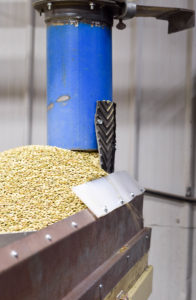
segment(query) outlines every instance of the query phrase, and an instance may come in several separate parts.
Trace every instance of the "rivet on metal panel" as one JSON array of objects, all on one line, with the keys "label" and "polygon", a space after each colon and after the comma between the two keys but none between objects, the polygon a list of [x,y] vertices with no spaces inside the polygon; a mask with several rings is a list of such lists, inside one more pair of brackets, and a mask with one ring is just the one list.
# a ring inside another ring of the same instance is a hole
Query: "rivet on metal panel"
[{"label": "rivet on metal panel", "polygon": [[78,224],[77,223],[73,221],[71,224],[73,228],[78,228]]},{"label": "rivet on metal panel", "polygon": [[89,2],[90,9],[93,10],[94,10],[95,4],[93,2]]},{"label": "rivet on metal panel", "polygon": [[135,195],[132,191],[130,194],[132,198],[135,196]]},{"label": "rivet on metal panel", "polygon": [[52,3],[50,2],[48,2],[47,5],[49,12],[52,8]]},{"label": "rivet on metal panel", "polygon": [[12,250],[10,254],[12,257],[17,258],[18,258],[18,254],[17,251],[13,250]]},{"label": "rivet on metal panel", "polygon": [[125,204],[124,203],[124,200],[122,198],[120,201],[121,205]]},{"label": "rivet on metal panel", "polygon": [[103,124],[103,120],[99,119],[97,119],[97,123],[98,125],[102,125]]},{"label": "rivet on metal panel", "polygon": [[104,299],[103,298],[102,296],[103,284],[99,284],[99,288],[100,300]]},{"label": "rivet on metal panel", "polygon": [[191,197],[192,195],[192,188],[190,186],[186,188],[186,197]]},{"label": "rivet on metal panel", "polygon": [[104,208],[104,212],[107,213],[108,211],[108,209],[106,205]]},{"label": "rivet on metal panel", "polygon": [[45,237],[46,240],[51,241],[52,241],[52,238],[50,234],[46,234]]}]

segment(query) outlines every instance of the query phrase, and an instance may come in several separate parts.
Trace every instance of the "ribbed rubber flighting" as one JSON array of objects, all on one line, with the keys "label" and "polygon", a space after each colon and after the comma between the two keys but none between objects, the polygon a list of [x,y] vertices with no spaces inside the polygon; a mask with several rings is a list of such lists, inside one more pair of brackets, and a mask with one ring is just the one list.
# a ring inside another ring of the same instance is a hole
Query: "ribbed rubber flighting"
[{"label": "ribbed rubber flighting", "polygon": [[102,100],[112,100],[112,45],[111,28],[105,25],[93,25],[80,22],[76,24],[62,24],[48,25],[47,32],[47,90],[48,112],[48,145],[75,150],[97,150],[97,145],[94,121],[96,109],[96,102]]}]

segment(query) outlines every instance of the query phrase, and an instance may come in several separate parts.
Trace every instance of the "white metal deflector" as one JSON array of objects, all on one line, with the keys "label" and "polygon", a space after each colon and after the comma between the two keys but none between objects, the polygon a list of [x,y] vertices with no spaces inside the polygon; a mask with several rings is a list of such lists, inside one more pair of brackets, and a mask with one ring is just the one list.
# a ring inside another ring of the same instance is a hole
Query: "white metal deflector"
[{"label": "white metal deflector", "polygon": [[119,207],[129,202],[135,198],[135,197],[144,193],[144,189],[125,171],[121,171],[119,172],[115,172],[104,177],[73,187],[72,189],[75,193],[96,217],[101,217],[109,213]]}]

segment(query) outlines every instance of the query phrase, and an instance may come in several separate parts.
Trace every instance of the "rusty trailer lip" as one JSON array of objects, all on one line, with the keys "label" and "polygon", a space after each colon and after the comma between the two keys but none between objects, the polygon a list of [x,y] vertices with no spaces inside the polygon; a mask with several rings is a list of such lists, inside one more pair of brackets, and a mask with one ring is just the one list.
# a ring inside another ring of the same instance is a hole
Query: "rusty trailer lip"
[{"label": "rusty trailer lip", "polygon": [[30,231],[32,232],[28,231],[30,232],[21,232],[5,233],[0,233],[0,248],[2,248],[10,244],[27,236],[37,231]]},{"label": "rusty trailer lip", "polygon": [[66,296],[61,300],[71,300],[75,299],[80,300],[97,300],[104,299],[107,295],[115,286],[140,259],[149,251],[150,246],[151,228],[145,228],[137,234],[124,246],[122,251],[118,251],[110,258],[99,267],[86,278],[75,288]]},{"label": "rusty trailer lip", "polygon": [[[9,300],[13,299],[18,300],[26,299],[30,300],[37,299],[57,300],[63,298],[67,295],[86,278],[110,258],[123,246],[137,234],[143,230],[143,220],[142,216],[143,200],[143,196],[141,195],[132,200],[131,204],[134,209],[132,210],[126,205],[119,208],[104,217],[97,219],[87,210],[82,211],[79,213],[28,236],[5,247],[0,249],[0,300]],[[135,218],[133,211],[137,211],[139,217]]]}]

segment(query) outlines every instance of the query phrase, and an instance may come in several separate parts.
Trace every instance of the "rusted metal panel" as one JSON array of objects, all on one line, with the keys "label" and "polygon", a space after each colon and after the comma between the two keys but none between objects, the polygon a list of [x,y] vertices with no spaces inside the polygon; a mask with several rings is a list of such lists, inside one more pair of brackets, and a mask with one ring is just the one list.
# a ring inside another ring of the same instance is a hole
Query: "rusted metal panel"
[{"label": "rusted metal panel", "polygon": [[127,273],[123,276],[117,284],[108,294],[104,299],[105,300],[115,300],[113,299],[119,300],[123,300],[119,297],[121,297],[121,295],[126,294],[135,284],[138,279],[143,273],[148,266],[148,253],[146,253]]},{"label": "rusted metal panel", "polygon": [[0,234],[0,248],[7,246],[7,245],[12,243],[25,237],[26,236],[27,236],[33,233],[34,232],[18,232],[14,233],[10,233]]},{"label": "rusted metal panel", "polygon": [[150,245],[150,237],[151,231],[148,227],[142,230],[127,243],[125,247],[116,253],[82,282],[72,291],[67,296],[62,299],[64,300],[99,300],[104,298],[108,293],[137,262],[148,252]]},{"label": "rusted metal panel", "polygon": [[[63,298],[67,294],[77,285],[101,265],[143,228],[142,210],[143,204],[143,197],[138,195],[131,203],[131,207],[126,205],[97,220],[90,212],[86,210],[35,233],[0,250],[0,286],[1,294],[0,299],[4,300],[39,299],[55,300]],[[10,253],[15,250],[16,257],[12,257]]]}]

